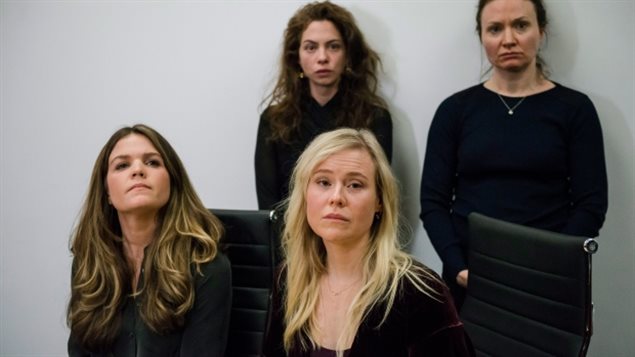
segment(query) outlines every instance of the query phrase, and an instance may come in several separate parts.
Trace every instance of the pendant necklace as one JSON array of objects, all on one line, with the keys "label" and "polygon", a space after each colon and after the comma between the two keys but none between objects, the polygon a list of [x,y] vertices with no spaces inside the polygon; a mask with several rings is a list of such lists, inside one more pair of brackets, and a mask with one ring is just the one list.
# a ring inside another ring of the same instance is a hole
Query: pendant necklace
[{"label": "pendant necklace", "polygon": [[508,114],[511,115],[515,114],[514,113],[514,110],[523,102],[526,97],[527,96],[522,97],[513,107],[510,107],[500,94],[497,93],[498,96],[501,101],[508,110]]}]

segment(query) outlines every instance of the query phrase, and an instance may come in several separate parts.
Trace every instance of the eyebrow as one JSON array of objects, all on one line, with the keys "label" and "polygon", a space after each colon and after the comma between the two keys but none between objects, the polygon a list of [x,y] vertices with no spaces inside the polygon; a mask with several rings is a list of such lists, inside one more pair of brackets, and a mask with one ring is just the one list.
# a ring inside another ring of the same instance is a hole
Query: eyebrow
[{"label": "eyebrow", "polygon": [[[360,177],[366,179],[368,179],[368,177],[362,173],[357,171],[351,171],[353,172],[349,172],[344,176],[349,177]],[[312,177],[319,174],[332,174],[333,172],[332,170],[326,169],[319,169],[314,172],[311,176]]]},{"label": "eyebrow", "polygon": [[[121,155],[119,155],[113,158],[109,162],[109,164],[111,164],[117,160],[123,160],[128,159],[132,156],[131,155],[125,154]],[[157,152],[146,152],[148,153],[143,153],[142,156],[143,158],[147,158],[155,156],[157,156],[162,159],[161,155]]]}]

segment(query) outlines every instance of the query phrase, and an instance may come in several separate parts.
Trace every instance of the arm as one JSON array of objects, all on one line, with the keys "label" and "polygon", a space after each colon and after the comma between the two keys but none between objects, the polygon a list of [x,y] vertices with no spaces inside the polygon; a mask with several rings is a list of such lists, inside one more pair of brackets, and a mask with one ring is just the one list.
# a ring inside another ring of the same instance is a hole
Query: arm
[{"label": "arm", "polygon": [[441,281],[429,284],[441,294],[437,297],[440,301],[433,300],[427,297],[418,298],[412,305],[416,305],[410,315],[409,326],[412,326],[409,337],[411,344],[408,349],[410,356],[436,356],[459,357],[474,357],[475,353],[471,342],[458,315],[448,289]]},{"label": "arm", "polygon": [[598,115],[590,99],[585,96],[582,104],[574,114],[571,124],[569,142],[569,162],[570,198],[572,205],[572,210],[563,233],[591,237],[596,237],[604,221],[608,203],[607,192],[607,181],[602,132]]},{"label": "arm", "polygon": [[278,171],[279,166],[277,160],[274,143],[269,140],[271,133],[270,125],[266,117],[266,110],[261,116],[258,128],[257,138],[254,161],[255,169],[256,189],[259,209],[272,209],[275,204],[282,200],[282,198],[279,193],[282,186],[282,182],[280,182],[280,175]]},{"label": "arm", "polygon": [[460,272],[468,267],[462,252],[459,239],[455,233],[450,214],[451,205],[456,184],[457,160],[457,150],[459,143],[459,134],[460,130],[457,109],[458,103],[450,97],[443,102],[436,111],[428,135],[427,146],[423,168],[420,193],[421,209],[420,217],[423,222],[424,227],[434,247],[444,264],[444,268],[453,278]]},{"label": "arm", "polygon": [[370,129],[374,134],[382,147],[387,158],[389,162],[391,162],[393,145],[392,144],[392,120],[390,114],[387,110],[381,109],[380,115],[376,116],[371,124]]},{"label": "arm", "polygon": [[191,311],[187,315],[187,319],[181,342],[180,357],[197,357],[201,356],[216,357],[223,357],[228,337],[231,303],[231,276],[230,263],[226,256],[219,252],[214,260],[203,265],[201,269],[204,276],[197,275],[195,303]]}]

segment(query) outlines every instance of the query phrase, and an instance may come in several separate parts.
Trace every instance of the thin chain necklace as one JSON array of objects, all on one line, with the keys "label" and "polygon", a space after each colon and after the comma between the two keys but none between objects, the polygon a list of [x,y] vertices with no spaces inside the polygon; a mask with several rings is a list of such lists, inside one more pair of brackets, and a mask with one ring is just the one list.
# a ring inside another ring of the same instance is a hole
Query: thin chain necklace
[{"label": "thin chain necklace", "polygon": [[330,283],[330,280],[328,276],[326,276],[327,286],[328,289],[330,293],[334,296],[338,296],[347,290],[351,288],[358,283],[361,279],[361,277],[338,291],[333,290]]},{"label": "thin chain necklace", "polygon": [[514,113],[514,110],[523,102],[526,97],[526,96],[523,97],[512,107],[511,108],[499,93],[497,93],[498,96],[501,101],[508,110],[508,114],[511,115],[515,114]]}]

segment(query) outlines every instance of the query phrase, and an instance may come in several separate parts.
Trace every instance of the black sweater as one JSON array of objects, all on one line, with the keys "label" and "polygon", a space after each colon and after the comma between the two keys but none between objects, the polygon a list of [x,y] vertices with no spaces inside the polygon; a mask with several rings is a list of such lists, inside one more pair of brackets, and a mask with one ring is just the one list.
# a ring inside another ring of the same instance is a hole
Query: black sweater
[{"label": "black sweater", "polygon": [[[342,107],[342,99],[339,93],[323,106],[311,98],[305,101],[302,105],[303,115],[299,129],[292,139],[290,143],[270,140],[271,129],[266,109],[261,116],[258,129],[254,163],[258,203],[259,209],[270,209],[287,196],[290,176],[296,161],[307,145],[318,135],[331,130],[337,129],[335,118],[337,111]],[[374,117],[368,129],[374,133],[385,152],[386,156],[390,161],[392,152],[392,122],[389,112],[385,110],[379,110],[380,115]]]},{"label": "black sweater", "polygon": [[[607,208],[607,181],[601,128],[597,113],[591,101],[586,95],[557,84],[554,88],[525,98],[510,116],[498,95],[480,84],[455,94],[443,101],[435,114],[429,132],[421,185],[421,217],[428,235],[444,264],[444,276],[455,277],[461,269],[466,269],[467,235],[466,216],[474,211],[499,219],[568,234],[595,237],[602,226]],[[511,108],[520,98],[502,97]]]}]

